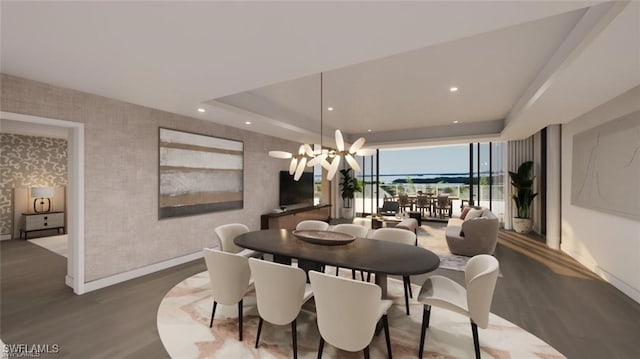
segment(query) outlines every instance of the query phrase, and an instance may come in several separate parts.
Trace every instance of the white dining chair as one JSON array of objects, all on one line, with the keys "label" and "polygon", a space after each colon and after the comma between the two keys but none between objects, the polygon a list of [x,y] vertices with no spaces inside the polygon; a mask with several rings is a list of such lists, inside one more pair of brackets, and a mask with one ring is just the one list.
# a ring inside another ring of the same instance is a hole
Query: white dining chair
[{"label": "white dining chair", "polygon": [[[395,228],[380,228],[372,232],[368,237],[372,239],[382,240],[414,246],[416,235],[414,232],[408,230]],[[405,304],[406,308],[406,314],[410,315],[409,297],[413,298],[412,294],[410,278],[409,276],[403,276]]]},{"label": "white dining chair", "polygon": [[251,274],[248,262],[248,258],[235,254],[222,252],[214,249],[203,248],[205,261],[209,275],[213,301],[213,307],[211,316],[210,327],[212,327],[217,306],[218,303],[225,305],[232,305],[237,304],[238,310],[239,341],[242,341],[243,303],[243,298],[252,283]]},{"label": "white dining chair", "polygon": [[[366,238],[369,230],[368,228],[357,224],[343,223],[345,224],[340,224],[336,225],[331,229],[332,231],[352,235],[357,238]],[[352,269],[352,279],[355,279],[355,271],[356,270]],[[339,274],[339,267],[336,267],[336,276],[340,275]],[[361,279],[364,280],[364,275],[361,271]]]},{"label": "white dining chair", "polygon": [[232,224],[227,224],[216,227],[214,230],[220,241],[220,247],[223,252],[238,254],[245,257],[261,257],[263,254],[259,252],[237,246],[233,241],[236,237],[250,231],[246,225],[238,223],[230,223]]},{"label": "white dining chair", "polygon": [[303,220],[296,225],[296,230],[317,230],[324,231],[328,230],[329,226],[330,225],[326,222],[321,221],[317,220]]},{"label": "white dining chair", "polygon": [[387,316],[387,311],[393,303],[389,300],[381,300],[381,288],[375,284],[338,277],[310,270],[309,275],[315,299],[318,329],[321,335],[317,358],[321,359],[325,341],[331,345],[340,349],[353,352],[363,350],[365,358],[369,358],[369,346],[375,333],[377,325],[381,320],[384,328],[388,357],[392,358],[391,347]]},{"label": "white dining chair", "polygon": [[297,328],[296,319],[302,307],[313,295],[310,285],[306,283],[306,273],[301,269],[281,264],[250,258],[249,265],[253,274],[259,317],[255,348],[258,348],[263,321],[278,325],[284,325],[291,324],[294,359],[297,358]]},{"label": "white dining chair", "polygon": [[465,287],[446,277],[435,275],[427,278],[422,287],[417,301],[424,305],[419,352],[419,358],[422,358],[426,331],[429,325],[430,314],[432,306],[443,308],[460,314],[470,318],[476,359],[481,359],[477,327],[487,328],[489,321],[489,314],[499,270],[499,263],[497,259],[490,255],[483,254],[475,256],[469,260],[465,268]]}]

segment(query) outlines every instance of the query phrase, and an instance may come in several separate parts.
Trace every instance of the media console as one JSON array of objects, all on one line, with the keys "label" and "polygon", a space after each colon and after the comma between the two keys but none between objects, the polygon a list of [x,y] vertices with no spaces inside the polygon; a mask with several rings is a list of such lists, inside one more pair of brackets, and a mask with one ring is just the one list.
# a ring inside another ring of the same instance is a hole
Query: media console
[{"label": "media console", "polygon": [[304,220],[313,220],[330,221],[331,204],[324,204],[324,205],[297,207],[291,209],[287,209],[282,212],[276,213],[263,214],[261,217],[261,229],[295,229],[298,223]]}]

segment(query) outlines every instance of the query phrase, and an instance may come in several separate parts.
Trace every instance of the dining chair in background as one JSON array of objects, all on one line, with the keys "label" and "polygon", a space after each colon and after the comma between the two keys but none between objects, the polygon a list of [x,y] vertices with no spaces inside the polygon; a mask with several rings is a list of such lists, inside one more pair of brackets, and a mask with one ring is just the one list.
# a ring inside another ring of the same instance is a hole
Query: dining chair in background
[{"label": "dining chair in background", "polygon": [[435,204],[436,213],[439,214],[440,218],[444,218],[445,214],[450,217],[451,217],[452,207],[448,195],[438,195]]},{"label": "dining chair in background", "polygon": [[209,275],[213,301],[213,307],[211,316],[210,327],[212,327],[216,310],[218,304],[227,305],[232,305],[237,304],[238,308],[238,316],[239,340],[242,341],[243,302],[243,298],[252,283],[250,267],[249,268],[248,258],[237,254],[223,252],[213,249],[203,248],[205,261]]},{"label": "dining chair in background", "polygon": [[347,278],[337,277],[310,270],[309,275],[315,299],[318,329],[321,335],[317,358],[321,359],[325,341],[331,345],[343,350],[354,352],[364,350],[364,358],[369,358],[369,346],[374,336],[377,325],[381,320],[384,328],[388,358],[392,357],[387,315],[387,311],[393,303],[389,300],[381,300],[382,291],[380,287],[371,283],[352,280]]},{"label": "dining chair in background", "polygon": [[481,254],[471,258],[465,268],[465,287],[446,277],[435,275],[428,278],[423,284],[417,301],[423,305],[423,318],[421,332],[419,352],[419,358],[422,358],[426,331],[429,326],[430,315],[432,306],[449,310],[470,318],[476,359],[481,359],[477,326],[487,328],[489,321],[489,314],[499,270],[499,261],[491,255]]},{"label": "dining chair in background", "polygon": [[306,283],[306,274],[302,269],[294,267],[252,258],[249,258],[249,264],[254,280],[259,318],[255,347],[258,348],[262,327],[264,321],[277,325],[284,325],[291,324],[293,357],[297,359],[297,328],[296,319],[304,303],[314,296],[310,285]]},{"label": "dining chair in background", "polygon": [[[362,226],[358,224],[351,224],[345,223],[347,224],[339,224],[335,226],[331,229],[332,231],[352,235],[357,238],[366,238],[369,231],[367,227]],[[352,279],[355,279],[355,269],[352,269]],[[339,274],[339,267],[336,267],[336,276],[340,275]],[[365,273],[361,272],[361,279],[364,280],[364,274]]]},{"label": "dining chair in background", "polygon": [[[381,228],[374,231],[370,234],[369,238],[373,239],[389,241],[413,246],[415,245],[416,235],[414,232],[408,230],[395,228]],[[412,295],[410,276],[403,276],[405,302],[406,310],[406,314],[410,315],[409,299]]]},{"label": "dining chair in background", "polygon": [[412,206],[409,200],[409,198],[408,194],[402,194],[398,195],[399,202],[399,206],[400,212],[405,212],[406,207],[407,208],[410,210],[412,210]]},{"label": "dining chair in background", "polygon": [[318,230],[325,231],[329,228],[329,224],[326,222],[321,221],[317,220],[303,220],[296,225],[296,230]]},{"label": "dining chair in background", "polygon": [[428,210],[430,215],[431,215],[431,209],[430,200],[428,196],[426,195],[418,195],[416,199],[416,210],[420,211],[421,216],[425,215],[427,210]]},{"label": "dining chair in background", "polygon": [[250,231],[246,225],[238,223],[232,223],[219,226],[214,229],[214,231],[219,238],[221,250],[224,252],[238,254],[245,257],[261,257],[263,254],[259,252],[237,246],[233,241],[237,236],[246,233]]}]

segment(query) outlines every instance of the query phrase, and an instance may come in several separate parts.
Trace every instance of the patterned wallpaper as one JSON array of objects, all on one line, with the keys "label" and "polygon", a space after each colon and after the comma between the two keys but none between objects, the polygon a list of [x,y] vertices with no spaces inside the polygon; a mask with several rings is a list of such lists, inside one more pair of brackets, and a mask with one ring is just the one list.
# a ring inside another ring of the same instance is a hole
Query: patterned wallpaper
[{"label": "patterned wallpaper", "polygon": [[12,202],[12,191],[14,187],[29,186],[67,186],[67,140],[63,139],[32,136],[0,133],[0,234],[11,234],[13,216],[11,212]]}]

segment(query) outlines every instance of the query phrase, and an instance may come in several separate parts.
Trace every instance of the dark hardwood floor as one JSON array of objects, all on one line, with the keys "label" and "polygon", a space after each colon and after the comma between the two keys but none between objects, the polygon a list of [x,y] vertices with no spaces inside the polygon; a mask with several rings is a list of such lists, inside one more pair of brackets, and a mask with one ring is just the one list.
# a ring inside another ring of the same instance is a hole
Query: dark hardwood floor
[{"label": "dark hardwood floor", "polygon": [[[0,241],[1,279],[0,336],[5,343],[40,344],[59,344],[61,352],[57,355],[41,356],[55,358],[168,358],[159,338],[156,327],[156,313],[160,301],[168,290],[185,278],[205,270],[204,262],[199,260],[77,297],[64,283],[66,259],[27,241]],[[640,305],[563,254],[548,249],[537,241],[508,232],[502,232],[495,256],[499,259],[503,276],[498,281],[492,308],[492,312],[524,328],[549,343],[569,358],[640,358]],[[462,282],[464,273],[439,269],[435,272]],[[414,283],[421,283],[426,276],[416,276],[411,278]]]}]

